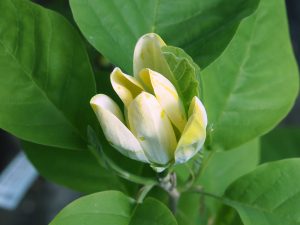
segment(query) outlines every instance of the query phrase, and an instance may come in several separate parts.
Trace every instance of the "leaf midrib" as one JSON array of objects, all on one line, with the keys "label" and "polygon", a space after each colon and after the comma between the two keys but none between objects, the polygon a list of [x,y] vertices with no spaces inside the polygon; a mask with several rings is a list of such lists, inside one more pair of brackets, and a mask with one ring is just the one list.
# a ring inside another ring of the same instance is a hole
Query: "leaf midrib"
[{"label": "leaf midrib", "polygon": [[[215,125],[216,123],[217,125],[222,118],[228,107],[229,102],[233,95],[233,92],[241,76],[241,71],[242,69],[245,65],[247,61],[250,56],[250,46],[252,45],[252,41],[254,37],[255,32],[255,28],[257,24],[258,19],[256,18],[258,17],[256,14],[255,18],[255,22],[254,20],[247,47],[245,51],[243,61],[242,59],[241,65],[236,73],[238,75],[236,75],[234,80],[226,97],[219,114],[214,121]],[[219,57],[222,57],[223,53],[222,55]],[[226,52],[226,48],[225,51],[223,52]],[[232,44],[232,41],[231,42]],[[230,47],[230,44],[229,45]]]},{"label": "leaf midrib", "polygon": [[153,20],[151,30],[151,32],[155,32],[157,27],[157,21],[159,6],[161,2],[161,0],[156,0],[154,8],[153,16]]},{"label": "leaf midrib", "polygon": [[[0,39],[0,43],[7,54],[9,56],[16,62],[18,66],[23,72],[32,82],[42,95],[56,110],[62,117],[66,122],[66,123],[70,125],[70,126],[79,136],[84,142],[86,142],[86,138],[82,135],[78,128],[71,122],[62,110],[59,110],[59,108],[51,99],[38,83],[31,75],[21,64],[14,54],[7,48],[2,39]],[[18,12],[18,10],[13,1],[10,1],[14,8],[15,8],[16,12]],[[16,16],[18,22],[18,26],[19,26],[20,22],[19,24],[20,19],[19,16]],[[47,11],[47,15],[49,18],[50,23],[52,22],[49,16],[48,12]],[[18,27],[18,31],[20,30],[20,27]],[[50,50],[50,45],[49,48]]]}]

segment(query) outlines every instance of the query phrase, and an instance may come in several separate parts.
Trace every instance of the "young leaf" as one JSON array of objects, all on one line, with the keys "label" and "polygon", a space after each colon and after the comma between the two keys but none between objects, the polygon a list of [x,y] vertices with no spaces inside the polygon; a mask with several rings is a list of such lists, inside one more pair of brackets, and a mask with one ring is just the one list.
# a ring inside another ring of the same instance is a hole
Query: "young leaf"
[{"label": "young leaf", "polygon": [[178,225],[172,214],[166,206],[160,202],[154,199],[148,198],[141,204],[136,204],[134,200],[124,195],[123,193],[115,191],[108,191],[104,192],[101,192],[83,197],[73,202],[61,211],[49,225],[83,225],[81,224],[90,225],[166,225]]},{"label": "young leaf", "polygon": [[99,0],[91,0],[87,1],[77,0],[71,0],[70,3],[75,20],[84,35],[90,43],[113,63],[129,73],[132,73],[132,59],[134,46],[139,37],[146,33],[154,32],[159,34],[168,44],[180,47],[187,51],[196,61],[202,67],[204,67],[217,58],[224,49],[234,34],[239,22],[255,10],[259,1],[257,0],[225,0],[207,1],[189,0],[183,1],[179,0],[173,1],[160,0],[152,1],[140,1],[134,0],[126,2],[126,7],[124,7],[124,1],[120,0],[107,1]]},{"label": "young leaf", "polygon": [[86,148],[86,124],[96,124],[96,120],[89,105],[89,101],[96,91],[94,78],[84,44],[76,30],[61,16],[56,13],[41,7],[28,1],[18,0],[0,0],[1,17],[0,24],[0,66],[1,70],[0,79],[0,127],[22,139],[40,144],[61,148],[82,150]]},{"label": "young leaf", "polygon": [[[260,5],[256,13],[244,20],[240,25],[235,36],[221,56],[213,63],[202,72],[202,77],[204,89],[204,103],[206,107],[210,124],[214,130],[210,135],[213,141],[212,145],[216,148],[230,149],[237,146],[265,133],[274,127],[288,112],[291,108],[297,95],[299,82],[297,65],[291,48],[284,4],[283,0],[270,1],[266,0],[262,0]],[[274,29],[274,24],[279,28],[281,29]]]},{"label": "young leaf", "polygon": [[200,78],[200,70],[197,64],[194,63],[192,58],[186,53],[182,49],[170,46],[166,46],[162,48],[162,52],[167,62],[173,77],[173,83],[177,89],[178,93],[184,104],[186,110],[187,112],[191,101],[194,96],[198,96],[201,89],[198,85],[201,85]]},{"label": "young leaf", "polygon": [[300,203],[300,159],[288,159],[286,160],[278,161],[264,164],[252,172],[235,181],[226,191],[224,197],[225,203],[235,208],[239,213],[245,225],[295,225],[300,224]]}]

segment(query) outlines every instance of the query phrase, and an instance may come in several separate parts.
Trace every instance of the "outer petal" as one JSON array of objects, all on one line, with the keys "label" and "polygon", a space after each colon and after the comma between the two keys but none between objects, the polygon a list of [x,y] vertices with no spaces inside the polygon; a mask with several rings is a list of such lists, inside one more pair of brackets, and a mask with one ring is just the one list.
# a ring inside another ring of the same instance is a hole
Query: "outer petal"
[{"label": "outer petal", "polygon": [[177,144],[175,134],[171,124],[169,120],[164,111],[154,96],[146,92],[142,92],[137,98],[133,100],[128,109],[128,117],[130,126],[133,133],[139,140],[149,161],[157,165],[165,165],[172,161],[174,157],[174,151]]},{"label": "outer petal", "polygon": [[193,114],[199,114],[201,117],[203,121],[205,128],[207,125],[208,120],[207,118],[207,114],[204,106],[198,97],[194,96],[192,100],[189,108],[189,112],[188,113],[190,117]]},{"label": "outer petal", "polygon": [[176,127],[181,133],[186,125],[186,120],[185,111],[182,103],[175,88],[171,82],[166,78],[162,75],[156,72],[149,69],[145,69],[140,72],[139,77],[144,86],[154,93],[158,101],[167,114],[171,121]]},{"label": "outer petal", "polygon": [[93,109],[96,114],[104,133],[106,138],[112,146],[116,148],[119,152],[128,157],[132,159],[141,161],[148,162],[148,161],[144,153],[140,144],[133,134],[130,131],[123,123],[123,117],[120,109],[116,103],[112,99],[107,96],[102,94],[98,94],[91,99],[90,103]]},{"label": "outer petal", "polygon": [[111,74],[110,78],[113,88],[123,102],[126,107],[127,107],[134,98],[143,91],[143,87],[141,85],[136,79],[131,76],[127,75],[120,70],[119,68],[115,68]]},{"label": "outer petal", "polygon": [[164,42],[157,34],[153,33],[149,33],[144,35],[143,35],[138,41],[135,47],[134,54],[133,64],[134,76],[137,77],[140,71],[145,68],[150,68],[163,74],[168,77],[170,73],[169,67],[167,62],[164,57],[161,51],[161,48],[166,45]]},{"label": "outer petal", "polygon": [[205,109],[203,105],[200,100],[196,97],[194,97],[191,103],[189,111],[190,116],[187,123],[185,128],[179,141],[175,153],[175,163],[183,163],[187,161],[195,155],[202,147],[205,141],[206,135],[207,117]]}]

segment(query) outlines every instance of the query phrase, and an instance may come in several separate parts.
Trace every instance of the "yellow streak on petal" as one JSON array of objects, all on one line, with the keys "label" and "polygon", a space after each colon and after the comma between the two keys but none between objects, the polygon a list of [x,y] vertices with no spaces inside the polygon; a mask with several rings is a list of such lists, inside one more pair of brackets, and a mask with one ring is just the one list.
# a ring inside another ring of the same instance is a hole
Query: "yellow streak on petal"
[{"label": "yellow streak on petal", "polygon": [[204,106],[198,97],[194,96],[190,104],[189,112],[188,113],[189,117],[194,114],[200,114],[198,115],[202,118],[203,124],[203,126],[206,127],[207,125],[207,114]]},{"label": "yellow streak on petal", "polygon": [[129,129],[124,125],[123,121],[122,114],[118,106],[112,99],[107,96],[102,94],[98,94],[91,99],[90,103],[99,121],[102,128],[104,134],[109,143],[115,148],[122,154],[132,159],[144,162],[148,162],[148,161],[139,142]]},{"label": "yellow streak on petal", "polygon": [[187,161],[195,155],[202,147],[205,141],[206,137],[207,115],[204,107],[200,100],[196,96],[192,99],[189,111],[189,118],[181,137],[178,143],[175,153],[175,163],[183,163]]},{"label": "yellow streak on petal", "polygon": [[168,116],[174,126],[181,132],[182,132],[187,122],[183,105],[173,84],[165,77],[159,73],[156,72],[149,69],[144,69],[139,73],[139,78],[143,84],[149,92],[153,93]]},{"label": "yellow streak on petal", "polygon": [[162,108],[156,98],[152,95],[143,91],[142,93],[133,100],[128,109],[128,116],[130,127],[132,132],[139,140],[143,148],[146,155],[150,162],[160,165],[165,165],[173,159],[174,155],[174,151],[177,145],[176,137],[172,125],[167,116],[163,116],[164,113]]},{"label": "yellow streak on petal", "polygon": [[119,68],[115,68],[113,72],[111,74],[111,81],[113,88],[120,98],[126,107],[127,106],[128,106],[134,98],[138,95],[144,90],[141,84],[134,78],[122,72]]}]

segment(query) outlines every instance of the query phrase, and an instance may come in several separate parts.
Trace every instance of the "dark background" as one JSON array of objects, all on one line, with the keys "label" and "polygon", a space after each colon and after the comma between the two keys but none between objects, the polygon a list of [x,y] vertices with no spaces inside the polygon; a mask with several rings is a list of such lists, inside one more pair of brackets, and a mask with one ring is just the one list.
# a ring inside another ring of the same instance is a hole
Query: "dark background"
[{"label": "dark background", "polygon": [[[80,193],[75,192],[58,185],[49,182],[40,177],[33,185],[17,209],[12,211],[0,209],[0,225],[47,225],[59,211],[70,202],[80,196]],[[300,0],[286,0],[288,13],[291,37],[294,50],[299,66],[300,64]],[[18,141],[13,137],[0,129],[0,173],[3,169],[19,150],[20,148]],[[43,5],[48,8],[51,8],[63,14],[72,21],[72,16],[68,6],[68,1],[54,0],[36,0],[38,3]],[[298,126],[300,125],[300,97],[293,109],[281,125]]]}]

